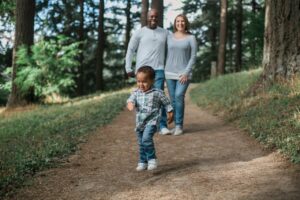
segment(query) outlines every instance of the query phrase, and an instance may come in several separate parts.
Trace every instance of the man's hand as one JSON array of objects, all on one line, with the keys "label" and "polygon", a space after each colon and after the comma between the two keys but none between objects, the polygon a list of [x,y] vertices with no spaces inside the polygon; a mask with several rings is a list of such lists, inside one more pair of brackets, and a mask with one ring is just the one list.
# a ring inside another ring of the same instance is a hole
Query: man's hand
[{"label": "man's hand", "polygon": [[128,78],[134,78],[135,77],[135,73],[133,72],[128,72],[127,75]]},{"label": "man's hand", "polygon": [[167,118],[168,124],[172,123],[173,121],[173,111],[167,113]]},{"label": "man's hand", "polygon": [[131,111],[133,110],[135,106],[132,102],[128,102],[127,105],[128,110]]}]

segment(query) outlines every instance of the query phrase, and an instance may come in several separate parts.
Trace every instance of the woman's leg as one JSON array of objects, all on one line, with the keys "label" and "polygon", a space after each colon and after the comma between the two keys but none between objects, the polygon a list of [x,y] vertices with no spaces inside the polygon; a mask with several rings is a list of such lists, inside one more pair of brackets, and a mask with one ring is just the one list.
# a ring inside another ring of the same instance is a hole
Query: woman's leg
[{"label": "woman's leg", "polygon": [[177,80],[170,79],[166,79],[167,87],[168,87],[168,91],[170,98],[173,109],[174,114],[174,118],[176,114],[176,110],[175,107],[176,109],[175,98],[175,94],[177,82]]},{"label": "woman's leg", "polygon": [[174,97],[175,101],[175,111],[176,109],[175,116],[175,125],[178,127],[183,128],[184,115],[185,103],[185,94],[189,85],[189,81],[183,84],[178,81],[180,80],[177,80],[176,83],[176,88]]}]

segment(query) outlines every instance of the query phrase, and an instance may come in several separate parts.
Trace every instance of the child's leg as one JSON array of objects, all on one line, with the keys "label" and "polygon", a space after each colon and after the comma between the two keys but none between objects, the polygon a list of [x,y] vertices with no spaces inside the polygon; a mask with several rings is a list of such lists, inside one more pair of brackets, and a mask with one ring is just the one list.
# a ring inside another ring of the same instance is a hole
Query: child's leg
[{"label": "child's leg", "polygon": [[151,160],[152,159],[156,159],[155,147],[154,146],[153,137],[157,129],[158,128],[154,125],[148,125],[150,126],[146,126],[143,132],[142,141],[141,140],[144,150],[147,157],[147,161]]},{"label": "child's leg", "polygon": [[143,145],[142,141],[143,135],[143,131],[137,131],[136,134],[137,134],[137,138],[139,147],[139,163],[147,163],[147,157],[144,146]]}]

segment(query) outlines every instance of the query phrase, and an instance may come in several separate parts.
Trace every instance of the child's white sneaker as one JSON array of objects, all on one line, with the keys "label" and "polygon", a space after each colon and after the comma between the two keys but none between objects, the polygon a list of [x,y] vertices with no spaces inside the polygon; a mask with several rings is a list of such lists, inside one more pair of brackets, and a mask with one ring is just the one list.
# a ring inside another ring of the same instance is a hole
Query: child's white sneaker
[{"label": "child's white sneaker", "polygon": [[160,134],[163,135],[167,135],[171,134],[171,131],[167,128],[163,128],[160,130]]},{"label": "child's white sneaker", "polygon": [[153,170],[157,168],[158,164],[158,163],[157,159],[152,159],[148,161],[148,165],[147,170]]},{"label": "child's white sneaker", "polygon": [[142,171],[147,169],[147,163],[138,163],[138,165],[136,169],[138,171]]},{"label": "child's white sneaker", "polygon": [[183,133],[183,131],[181,127],[176,127],[174,131],[174,135],[176,136],[184,134]]}]

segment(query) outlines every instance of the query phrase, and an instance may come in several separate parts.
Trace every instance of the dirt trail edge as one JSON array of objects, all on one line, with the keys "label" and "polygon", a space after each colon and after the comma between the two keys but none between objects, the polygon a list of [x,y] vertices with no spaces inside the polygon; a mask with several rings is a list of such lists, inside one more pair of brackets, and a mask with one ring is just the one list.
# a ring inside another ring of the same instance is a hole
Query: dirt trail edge
[{"label": "dirt trail edge", "polygon": [[134,131],[134,113],[124,109],[120,114],[111,124],[99,129],[88,137],[87,142],[82,144],[76,154],[69,157],[65,163],[56,168],[44,171],[36,175],[30,185],[20,189],[12,199],[33,200],[58,200],[62,199],[75,200],[109,200],[114,199],[127,200],[178,200],[206,199],[224,200],[246,199],[265,200],[300,199],[300,166],[291,164],[278,153],[265,150],[255,140],[239,129],[204,111],[192,104],[187,93],[185,116],[185,134],[181,136],[167,136],[155,135],[155,141],[159,163],[159,168],[152,172],[135,172],[138,156],[138,148]]}]

